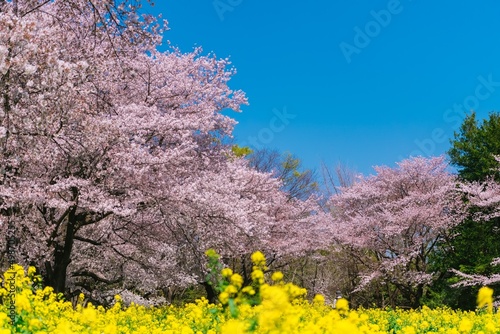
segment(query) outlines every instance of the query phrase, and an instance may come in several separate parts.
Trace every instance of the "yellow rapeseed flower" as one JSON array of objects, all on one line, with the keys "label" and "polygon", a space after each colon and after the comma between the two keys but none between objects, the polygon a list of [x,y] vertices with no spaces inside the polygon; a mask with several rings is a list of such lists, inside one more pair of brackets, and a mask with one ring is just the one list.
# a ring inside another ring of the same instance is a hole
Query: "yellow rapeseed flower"
[{"label": "yellow rapeseed flower", "polygon": [[222,328],[221,333],[224,334],[228,334],[245,333],[246,331],[246,324],[244,321],[233,319],[231,319],[226,322]]},{"label": "yellow rapeseed flower", "polygon": [[465,318],[461,320],[459,326],[459,331],[463,333],[470,333],[471,330],[473,326],[473,322],[469,319]]},{"label": "yellow rapeseed flower", "polygon": [[229,299],[229,293],[228,293],[224,291],[225,292],[220,293],[219,298],[219,302],[220,300],[221,304],[226,305],[228,303]]},{"label": "yellow rapeseed flower", "polygon": [[336,301],[335,308],[340,311],[347,311],[349,309],[348,302],[345,298],[341,298]]},{"label": "yellow rapeseed flower", "polygon": [[251,259],[254,265],[259,266],[265,266],[266,262],[266,259],[263,253],[259,251],[255,251],[251,256]]},{"label": "yellow rapeseed flower", "polygon": [[32,308],[31,309],[31,304],[29,298],[25,293],[20,293],[22,294],[16,294],[15,305],[19,312],[25,311],[30,312]]},{"label": "yellow rapeseed flower", "polygon": [[477,303],[478,308],[482,308],[486,306],[489,312],[491,313],[493,308],[493,289],[490,288],[486,286],[483,287],[478,290]]},{"label": "yellow rapeseed flower", "polygon": [[225,292],[229,294],[229,295],[233,295],[238,293],[238,288],[233,285],[228,285],[224,291]]},{"label": "yellow rapeseed flower", "polygon": [[205,251],[205,255],[210,258],[219,258],[219,256],[217,252],[213,249],[207,249],[209,250]]},{"label": "yellow rapeseed flower", "polygon": [[36,272],[36,268],[33,266],[29,266],[28,271],[28,275],[29,277],[33,277],[34,276]]},{"label": "yellow rapeseed flower", "polygon": [[324,305],[325,301],[325,300],[324,296],[320,294],[316,294],[314,298],[313,299],[313,304],[318,305]]},{"label": "yellow rapeseed flower", "polygon": [[[384,309],[360,309],[350,310],[346,299],[337,299],[336,310],[324,303],[324,296],[316,295],[311,303],[306,298],[306,290],[292,283],[272,284],[265,283],[263,267],[258,267],[254,276],[261,284],[252,282],[250,286],[243,286],[243,280],[239,274],[231,274],[225,283],[230,283],[218,297],[222,304],[212,305],[204,298],[177,306],[145,307],[133,304],[128,307],[122,305],[121,298],[117,297],[116,305],[110,308],[95,306],[89,303],[75,310],[70,302],[59,299],[51,288],[34,290],[29,276],[16,270],[11,275],[19,279],[20,287],[16,291],[17,332],[47,334],[47,333],[128,334],[136,333],[141,334],[202,334],[230,333],[277,334],[329,333],[372,334],[399,333],[454,334],[472,333],[481,334],[500,333],[500,318],[495,314],[484,312],[470,312],[443,308],[431,309],[425,306],[418,310]],[[0,305],[0,334],[10,334],[11,328],[7,305]],[[483,287],[478,294],[478,306],[490,308],[493,298],[493,290]]]},{"label": "yellow rapeseed flower", "polygon": [[259,284],[263,284],[264,282],[264,272],[258,269],[257,270],[253,270],[251,274],[251,277],[254,282],[258,282]]},{"label": "yellow rapeseed flower", "polygon": [[244,294],[245,293],[249,295],[253,295],[255,294],[255,290],[251,286],[247,286],[245,287],[241,290]]},{"label": "yellow rapeseed flower", "polygon": [[233,274],[233,271],[229,268],[225,268],[221,270],[221,275],[226,278],[230,278]]},{"label": "yellow rapeseed flower", "polygon": [[283,272],[277,271],[272,274],[271,279],[275,282],[280,282],[283,278],[283,274],[281,273]]},{"label": "yellow rapeseed flower", "polygon": [[242,286],[244,281],[242,276],[238,274],[234,274],[230,276],[230,280],[231,284],[238,288],[239,290]]},{"label": "yellow rapeseed flower", "polygon": [[406,327],[402,328],[402,333],[405,334],[416,334],[415,328],[412,326],[404,326]]}]

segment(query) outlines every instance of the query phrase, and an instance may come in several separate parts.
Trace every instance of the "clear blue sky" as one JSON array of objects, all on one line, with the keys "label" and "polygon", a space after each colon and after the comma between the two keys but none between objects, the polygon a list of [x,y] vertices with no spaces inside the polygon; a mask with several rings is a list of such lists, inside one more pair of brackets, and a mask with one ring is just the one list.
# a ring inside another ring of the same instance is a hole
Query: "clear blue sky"
[{"label": "clear blue sky", "polygon": [[237,142],[253,146],[274,148],[296,154],[308,168],[318,169],[322,161],[330,165],[342,162],[364,174],[373,174],[372,165],[390,165],[411,155],[439,155],[445,152],[466,111],[475,109],[480,119],[500,108],[500,2],[491,0],[477,1],[371,0],[304,1],[276,0],[269,1],[247,0],[158,0],[153,12],[162,12],[171,29],[164,38],[187,53],[195,46],[202,46],[206,53],[213,51],[218,57],[230,57],[238,73],[230,82],[231,88],[245,90],[250,103],[241,114],[231,114],[239,123],[234,131]]}]

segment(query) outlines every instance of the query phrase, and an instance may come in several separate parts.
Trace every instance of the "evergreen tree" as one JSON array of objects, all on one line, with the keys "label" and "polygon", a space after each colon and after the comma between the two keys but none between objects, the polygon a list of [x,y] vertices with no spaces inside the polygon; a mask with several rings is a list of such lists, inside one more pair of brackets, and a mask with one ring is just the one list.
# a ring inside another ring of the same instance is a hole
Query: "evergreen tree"
[{"label": "evergreen tree", "polygon": [[[448,270],[452,268],[468,274],[478,274],[487,276],[499,272],[499,269],[491,265],[492,260],[500,255],[500,218],[495,218],[488,221],[476,221],[469,218],[454,228],[453,239],[443,240],[441,251],[434,254],[434,269],[441,273],[439,278],[434,284],[428,296],[430,298],[429,302],[443,303],[452,307],[466,309],[474,306],[478,287],[468,286],[457,289],[449,287],[460,279]],[[500,175],[495,157],[500,155],[500,112],[491,112],[488,118],[479,123],[474,112],[464,119],[463,123],[451,142],[451,147],[448,153],[451,164],[457,167],[460,180],[468,182],[475,181],[482,182],[492,178],[496,181],[500,181]],[[481,209],[471,207],[471,215]]]}]

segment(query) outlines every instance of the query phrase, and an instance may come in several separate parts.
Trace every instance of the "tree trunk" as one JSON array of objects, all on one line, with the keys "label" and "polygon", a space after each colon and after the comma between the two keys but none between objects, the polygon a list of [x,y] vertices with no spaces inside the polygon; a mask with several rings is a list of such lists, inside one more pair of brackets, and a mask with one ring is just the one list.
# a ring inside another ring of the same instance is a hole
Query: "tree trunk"
[{"label": "tree trunk", "polygon": [[214,303],[214,305],[217,301],[217,295],[212,285],[207,282],[203,282],[202,285],[204,286],[207,296],[209,303]]},{"label": "tree trunk", "polygon": [[417,286],[414,296],[415,298],[412,304],[412,308],[416,309],[417,308],[421,306],[420,304],[420,300],[422,299],[424,291],[424,286],[420,284],[420,285]]},{"label": "tree trunk", "polygon": [[54,260],[53,265],[47,261],[45,265],[47,271],[46,284],[54,288],[54,292],[59,293],[65,293],[66,288],[67,268],[71,261],[71,254],[74,242],[75,227],[76,221],[75,212],[77,207],[73,207],[68,214],[68,219],[64,241],[64,245],[56,244],[54,251]]}]

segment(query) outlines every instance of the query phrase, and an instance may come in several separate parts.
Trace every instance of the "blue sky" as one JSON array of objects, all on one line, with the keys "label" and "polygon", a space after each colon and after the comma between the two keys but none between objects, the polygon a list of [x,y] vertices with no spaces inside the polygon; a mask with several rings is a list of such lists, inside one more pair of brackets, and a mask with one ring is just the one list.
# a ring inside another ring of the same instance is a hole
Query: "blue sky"
[{"label": "blue sky", "polygon": [[231,88],[246,91],[250,106],[244,106],[241,114],[231,114],[239,122],[234,133],[237,142],[255,147],[267,147],[290,152],[301,158],[307,168],[318,169],[323,162],[330,166],[341,162],[366,175],[372,174],[374,165],[393,165],[398,161],[411,155],[431,156],[445,153],[466,112],[474,109],[480,119],[500,109],[500,3],[492,0],[472,1],[377,0],[297,1],[274,0],[270,1],[248,0],[160,0],[155,4],[154,13],[161,12],[170,23],[164,38],[187,53],[197,45],[221,58],[229,57],[238,72],[230,82]]}]

